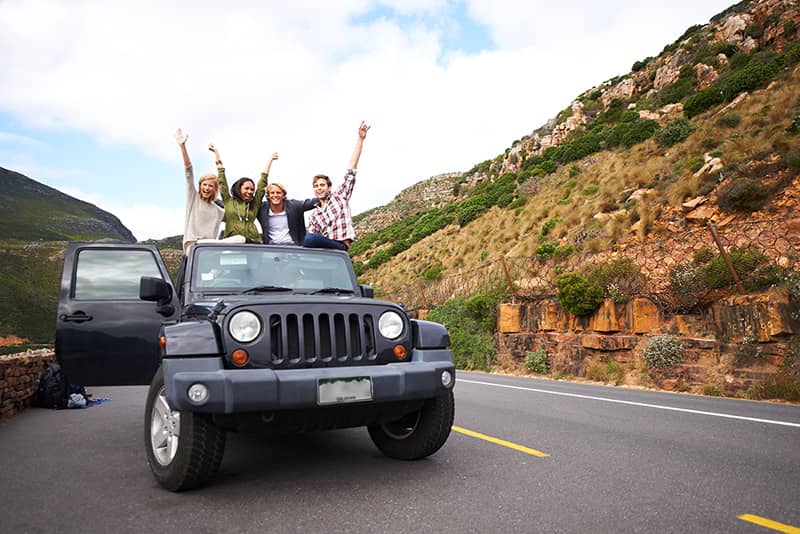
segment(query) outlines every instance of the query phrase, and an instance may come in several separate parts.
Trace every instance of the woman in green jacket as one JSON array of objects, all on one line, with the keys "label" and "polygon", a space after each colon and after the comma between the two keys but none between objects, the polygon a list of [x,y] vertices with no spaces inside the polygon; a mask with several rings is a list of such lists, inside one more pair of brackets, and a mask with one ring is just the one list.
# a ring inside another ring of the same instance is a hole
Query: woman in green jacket
[{"label": "woman in green jacket", "polygon": [[256,227],[255,222],[264,194],[269,172],[273,161],[278,159],[278,153],[273,153],[265,168],[257,185],[250,178],[244,177],[239,179],[231,186],[229,191],[224,167],[217,149],[213,144],[209,144],[209,150],[214,153],[218,172],[218,183],[224,207],[224,213],[225,229],[223,235],[224,239],[236,235],[242,235],[248,243],[263,243],[261,232]]}]

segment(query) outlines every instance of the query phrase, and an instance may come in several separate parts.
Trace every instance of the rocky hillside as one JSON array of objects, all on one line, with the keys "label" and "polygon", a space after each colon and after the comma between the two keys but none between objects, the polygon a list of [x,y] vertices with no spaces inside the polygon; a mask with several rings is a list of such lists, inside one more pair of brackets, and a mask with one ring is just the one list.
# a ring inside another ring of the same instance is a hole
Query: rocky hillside
[{"label": "rocky hillside", "polygon": [[93,205],[72,197],[16,172],[0,167],[0,235],[22,241],[94,240],[108,238],[131,243],[136,241],[130,230],[123,225],[117,217]]},{"label": "rocky hillside", "polygon": [[[657,265],[650,270],[666,283],[673,267],[690,261],[702,249],[716,249],[706,223],[712,222],[732,232],[732,246],[756,246],[782,269],[798,264],[797,245],[783,243],[774,235],[761,243],[749,235],[777,225],[784,237],[796,232],[800,181],[800,9],[796,0],[742,1],[714,17],[708,24],[692,26],[659,54],[633,63],[630,73],[603,82],[579,95],[550,122],[513,142],[505,152],[462,173],[433,178],[406,190],[393,201],[358,218],[359,238],[350,250],[363,281],[392,296],[406,295],[421,282],[443,281],[481,270],[486,264],[502,259],[508,263],[546,265],[547,277],[585,264],[594,258],[624,255]],[[537,280],[545,275],[528,274],[528,278],[513,280],[517,287],[552,287],[553,280]],[[469,287],[466,282],[441,292],[443,299]],[[684,246],[659,247],[669,239]]]}]

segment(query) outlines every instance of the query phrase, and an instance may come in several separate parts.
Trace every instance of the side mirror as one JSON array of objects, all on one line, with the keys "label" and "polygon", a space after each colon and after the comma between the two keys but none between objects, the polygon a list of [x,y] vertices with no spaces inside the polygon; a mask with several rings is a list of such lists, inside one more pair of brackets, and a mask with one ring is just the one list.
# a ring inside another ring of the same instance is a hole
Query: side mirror
[{"label": "side mirror", "polygon": [[152,301],[161,303],[165,301],[168,303],[172,296],[172,289],[170,285],[162,279],[156,277],[142,276],[140,279],[140,299],[148,301]]},{"label": "side mirror", "polygon": [[156,312],[166,317],[173,314],[176,308],[171,304],[172,294],[172,286],[161,278],[155,277],[144,276],[140,278],[140,299],[148,301],[153,301],[157,303]]},{"label": "side mirror", "polygon": [[372,286],[368,285],[361,284],[359,287],[360,287],[362,296],[366,298],[374,298],[374,290]]}]

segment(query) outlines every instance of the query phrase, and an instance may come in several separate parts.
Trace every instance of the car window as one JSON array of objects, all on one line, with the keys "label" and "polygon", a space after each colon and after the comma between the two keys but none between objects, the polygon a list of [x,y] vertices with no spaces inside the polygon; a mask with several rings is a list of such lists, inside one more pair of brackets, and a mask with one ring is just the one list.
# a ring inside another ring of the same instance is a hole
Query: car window
[{"label": "car window", "polygon": [[347,258],[337,255],[300,249],[296,251],[278,250],[268,250],[251,246],[225,250],[221,247],[207,248],[197,251],[192,282],[193,289],[197,290],[222,289],[234,292],[259,286],[276,286],[299,290],[311,290],[332,287],[355,290]]},{"label": "car window", "polygon": [[152,276],[162,278],[156,259],[150,251],[142,250],[87,249],[79,251],[75,271],[75,281],[73,287],[73,298],[77,300],[111,300],[124,299],[139,300],[139,285],[141,276]]}]

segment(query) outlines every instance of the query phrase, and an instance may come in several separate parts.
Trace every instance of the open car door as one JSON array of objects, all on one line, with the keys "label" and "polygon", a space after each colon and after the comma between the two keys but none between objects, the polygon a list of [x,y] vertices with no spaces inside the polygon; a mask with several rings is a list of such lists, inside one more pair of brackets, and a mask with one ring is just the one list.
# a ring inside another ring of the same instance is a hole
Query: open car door
[{"label": "open car door", "polygon": [[[158,336],[162,323],[176,321],[179,313],[179,304],[166,267],[155,246],[99,243],[70,243],[66,249],[59,296],[55,344],[57,357],[69,381],[73,384],[87,386],[131,385],[149,384],[159,364]],[[139,299],[139,285],[142,276],[159,277],[170,284],[170,302],[160,304]]]}]

